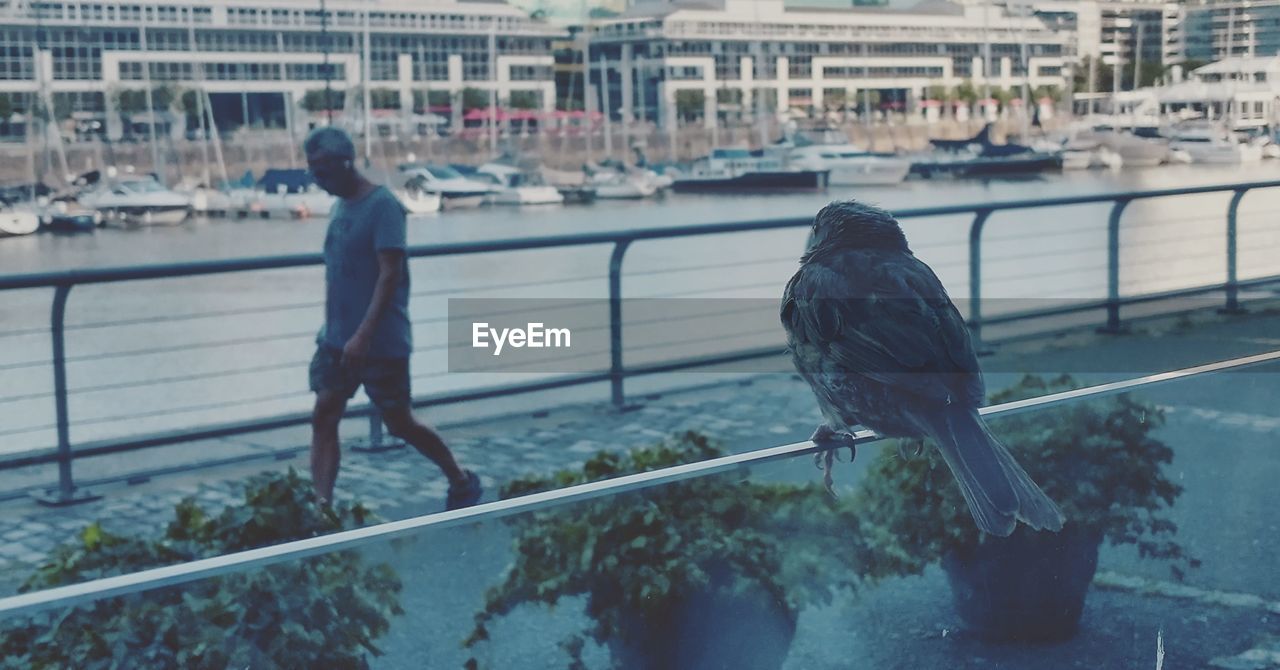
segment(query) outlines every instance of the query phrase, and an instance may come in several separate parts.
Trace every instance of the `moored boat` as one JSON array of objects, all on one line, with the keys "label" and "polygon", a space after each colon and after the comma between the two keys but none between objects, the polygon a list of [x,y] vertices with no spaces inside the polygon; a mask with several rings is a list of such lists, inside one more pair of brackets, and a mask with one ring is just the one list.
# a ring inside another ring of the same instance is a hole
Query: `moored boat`
[{"label": "moored boat", "polygon": [[754,192],[788,190],[824,190],[828,183],[829,171],[798,168],[790,165],[785,148],[770,147],[760,150],[725,148],[713,149],[711,155],[694,163],[689,171],[673,180],[672,189],[677,192]]}]

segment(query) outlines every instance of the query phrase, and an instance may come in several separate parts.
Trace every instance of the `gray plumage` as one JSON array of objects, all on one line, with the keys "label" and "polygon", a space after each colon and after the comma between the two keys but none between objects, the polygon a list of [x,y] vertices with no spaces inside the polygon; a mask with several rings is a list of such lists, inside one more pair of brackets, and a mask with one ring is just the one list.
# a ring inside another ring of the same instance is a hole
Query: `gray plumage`
[{"label": "gray plumage", "polygon": [[1059,530],[1064,522],[1060,511],[992,435],[976,410],[984,400],[984,384],[966,325],[933,271],[911,253],[898,222],[885,210],[853,201],[831,203],[818,213],[801,267],[786,286],[780,314],[796,369],[812,387],[826,423],[814,434],[816,439],[849,432],[859,423],[889,437],[930,438],[952,470],[978,527],[989,534],[1007,537],[1019,520],[1036,529]]}]

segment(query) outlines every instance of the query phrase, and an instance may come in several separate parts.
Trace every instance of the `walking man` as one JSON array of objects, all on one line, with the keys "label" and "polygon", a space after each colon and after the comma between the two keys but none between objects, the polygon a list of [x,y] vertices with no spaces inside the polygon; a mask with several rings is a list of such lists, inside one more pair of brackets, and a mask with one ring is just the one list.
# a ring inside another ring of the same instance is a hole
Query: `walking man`
[{"label": "walking man", "polygon": [[331,503],[340,461],[338,426],[348,402],[362,384],[392,434],[406,441],[437,465],[450,481],[445,508],[451,510],[476,504],[483,492],[475,472],[461,469],[439,435],[429,427],[418,422],[412,414],[409,363],[413,343],[408,313],[409,277],[406,250],[406,217],[404,208],[390,191],[369,181],[355,169],[355,145],[345,132],[328,126],[312,131],[303,144],[309,170],[317,185],[338,199],[332,210],[324,247],[326,279],[325,322],[317,338],[317,349],[310,366],[310,388],[317,394],[312,419],[311,468],[316,497],[323,503]]}]

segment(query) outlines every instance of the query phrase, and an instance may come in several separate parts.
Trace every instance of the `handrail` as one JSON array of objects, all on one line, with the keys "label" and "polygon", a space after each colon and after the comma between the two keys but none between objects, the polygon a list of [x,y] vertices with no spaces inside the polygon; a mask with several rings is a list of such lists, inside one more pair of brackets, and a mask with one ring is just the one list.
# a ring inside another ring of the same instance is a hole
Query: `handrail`
[{"label": "handrail", "polygon": [[[396,538],[427,528],[446,528],[469,522],[501,518],[559,505],[629,492],[739,468],[819,452],[825,449],[809,440],[538,493],[482,504],[470,508],[425,515],[286,543],[45,590],[0,598],[0,617],[30,614],[56,607],[68,607],[110,597],[121,596],[342,550],[349,550]],[[1107,396],[1179,380],[1280,361],[1278,350],[985,407],[979,411],[985,417],[999,417],[1043,409],[1066,403]],[[884,438],[866,428],[854,434],[854,444],[872,443]]]}]

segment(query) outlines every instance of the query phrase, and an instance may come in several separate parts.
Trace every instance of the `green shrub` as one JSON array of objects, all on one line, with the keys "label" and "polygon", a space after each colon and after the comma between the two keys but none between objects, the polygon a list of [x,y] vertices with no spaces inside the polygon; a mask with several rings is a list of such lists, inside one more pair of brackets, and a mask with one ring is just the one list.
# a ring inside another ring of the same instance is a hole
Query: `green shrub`
[{"label": "green shrub", "polygon": [[[400,580],[387,564],[366,566],[357,552],[346,551],[193,582],[38,615],[0,624],[0,668],[145,668],[152,669],[299,668],[367,668],[364,653],[381,654],[372,641],[387,631],[391,616],[399,613]],[[78,541],[60,545],[21,589],[27,592],[231,553],[365,525],[373,516],[361,505],[326,508],[314,505],[310,483],[291,469],[286,475],[262,474],[248,482],[244,504],[226,507],[218,516],[208,516],[190,497],[175,507],[175,517],[159,540],[109,534],[96,523],[85,528]]]},{"label": "green shrub", "polygon": [[[1149,434],[1164,423],[1159,408],[1123,395],[1100,400],[1076,401],[1049,409],[1022,413],[992,421],[991,429],[1050,498],[1059,503],[1068,524],[1090,530],[1114,544],[1135,544],[1142,556],[1174,560],[1175,575],[1181,576],[1180,563],[1197,565],[1173,539],[1177,527],[1166,515],[1183,489],[1165,474],[1163,466],[1172,462],[1173,450]],[[967,551],[982,541],[953,476],[937,452],[919,440],[900,441],[897,448],[882,449],[856,496],[865,527],[876,527],[899,545],[898,554],[910,557],[914,573],[949,553]],[[1001,403],[1078,388],[1078,384],[1066,374],[1049,381],[1028,374],[1015,386],[991,396],[991,403]],[[924,452],[922,457],[902,459],[899,453]]]},{"label": "green shrub", "polygon": [[[514,530],[513,558],[500,585],[491,589],[465,646],[472,647],[489,637],[488,625],[523,602],[554,606],[565,596],[588,596],[587,614],[595,621],[590,633],[600,644],[627,634],[618,624],[628,612],[646,618],[663,616],[684,595],[708,587],[710,570],[727,567],[737,580],[749,580],[794,612],[808,604],[829,602],[837,590],[854,588],[880,575],[900,573],[899,558],[890,551],[872,551],[876,538],[862,536],[855,511],[847,502],[834,500],[816,482],[804,486],[753,481],[740,471],[666,484],[619,496],[609,496],[508,519]],[[622,454],[601,452],[577,469],[509,482],[500,493],[507,498],[716,458],[723,453],[704,436],[691,431],[654,446]],[[562,645],[573,655],[582,645],[572,639]]]}]

